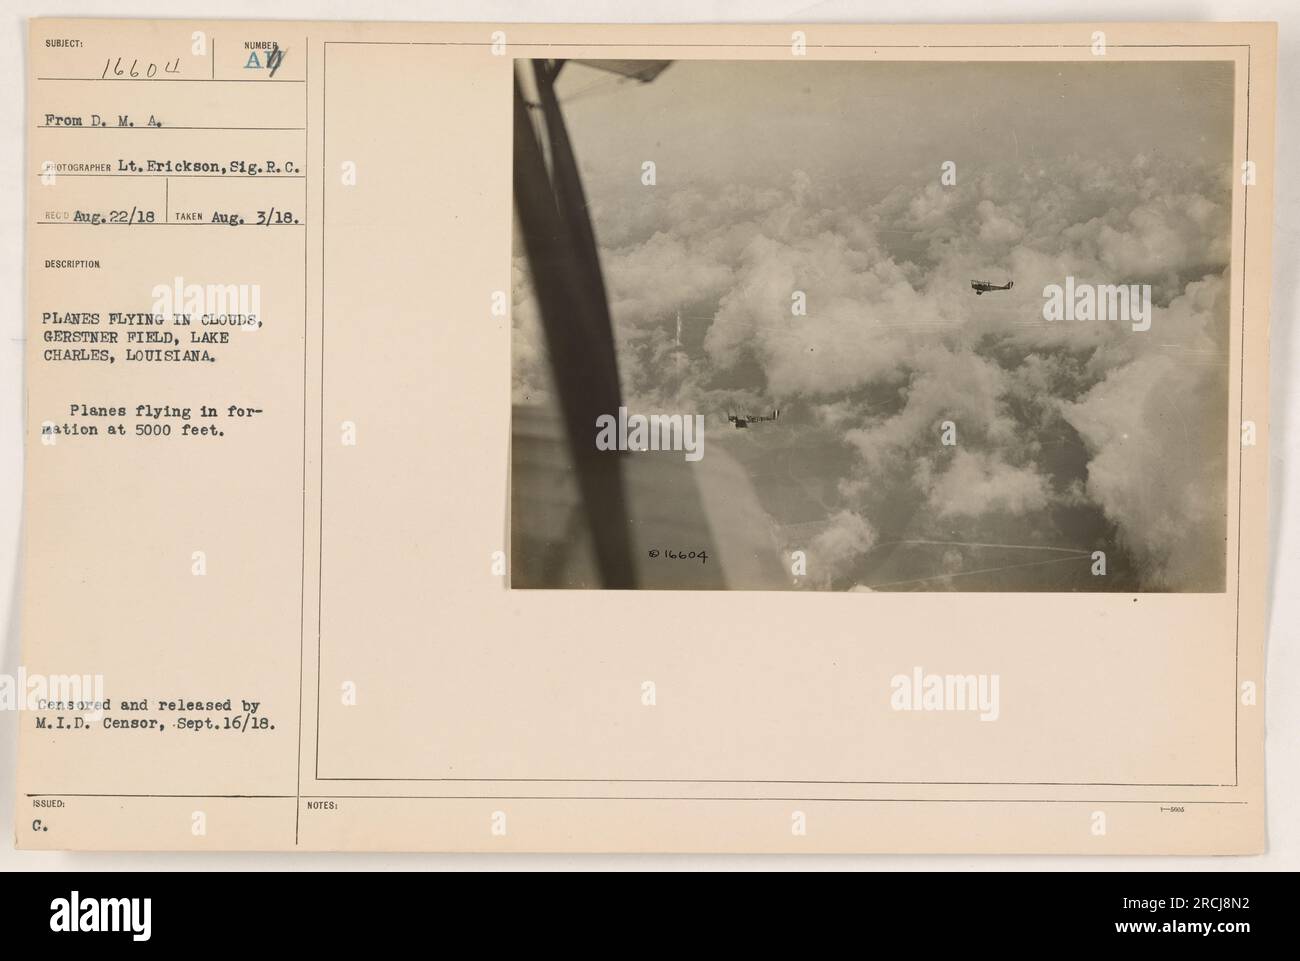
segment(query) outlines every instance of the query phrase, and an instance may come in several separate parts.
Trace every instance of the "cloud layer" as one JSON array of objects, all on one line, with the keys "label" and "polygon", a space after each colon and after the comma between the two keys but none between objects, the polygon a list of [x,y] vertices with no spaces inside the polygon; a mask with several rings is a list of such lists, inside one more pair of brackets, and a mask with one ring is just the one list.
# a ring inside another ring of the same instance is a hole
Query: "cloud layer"
[{"label": "cloud layer", "polygon": [[[1075,565],[1071,589],[1222,590],[1228,448],[1228,281],[1231,168],[1214,157],[1163,156],[1153,150],[1116,158],[1103,151],[958,173],[956,185],[942,185],[938,161],[885,191],[849,175],[816,177],[802,168],[770,171],[742,182],[692,182],[648,189],[593,174],[592,210],[615,322],[624,389],[636,410],[702,411],[727,443],[771,446],[752,450],[756,473],[796,473],[789,450],[812,451],[806,473],[827,474],[819,534],[800,526],[787,543],[819,563],[816,586],[868,585],[929,569],[913,581],[928,588],[973,586],[959,572],[999,566],[1024,571],[1040,554],[991,553],[989,546],[1115,552],[1109,585],[1088,582],[1088,565]],[[1126,321],[1043,321],[1043,288],[1071,276],[1080,284],[1150,284],[1154,309],[1151,330],[1137,334]],[[516,256],[514,386],[517,403],[546,397],[545,355],[522,259]],[[788,413],[760,439],[725,435],[725,411],[777,405]],[[789,526],[784,480],[771,485],[775,523]],[[975,297],[970,280],[1016,281],[1012,290]],[[913,546],[929,540],[954,542],[942,551]],[[791,312],[796,291],[806,298],[806,315]]]}]

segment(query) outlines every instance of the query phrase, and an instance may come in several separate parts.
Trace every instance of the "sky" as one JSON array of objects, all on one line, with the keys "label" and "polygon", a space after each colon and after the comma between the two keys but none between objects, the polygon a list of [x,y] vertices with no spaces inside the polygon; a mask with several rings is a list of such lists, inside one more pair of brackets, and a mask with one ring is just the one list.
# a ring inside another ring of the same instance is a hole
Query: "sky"
[{"label": "sky", "polygon": [[[586,187],[613,314],[623,388],[632,410],[705,413],[710,438],[740,460],[756,486],[767,523],[786,551],[804,550],[810,561],[809,588],[876,590],[1223,590],[1225,537],[1232,106],[1230,63],[826,63],[788,62],[675,62],[650,84],[637,84],[576,63],[567,65],[558,87]],[[1085,284],[1150,284],[1155,312],[1151,330],[1139,333],[1119,321],[1043,321],[1043,288],[1070,276]],[[546,403],[545,355],[523,259],[515,256],[514,391],[517,403]],[[782,407],[780,422],[730,430],[726,412]],[[974,296],[970,280],[1016,281],[1013,290]],[[792,292],[806,294],[807,315],[791,314]],[[956,444],[939,443],[944,421],[956,425]],[[655,162],[655,185],[642,184],[643,162]],[[956,184],[940,183],[946,161],[955,165]],[[1106,553],[1106,575],[1094,575],[1096,550]]]}]

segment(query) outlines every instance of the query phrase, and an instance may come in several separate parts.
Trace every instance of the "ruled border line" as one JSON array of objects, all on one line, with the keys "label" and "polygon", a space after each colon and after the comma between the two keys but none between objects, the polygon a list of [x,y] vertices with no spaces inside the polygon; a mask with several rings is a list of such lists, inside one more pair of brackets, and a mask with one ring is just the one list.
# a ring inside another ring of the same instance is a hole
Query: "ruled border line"
[{"label": "ruled border line", "polygon": [[[729,784],[814,784],[872,786],[911,785],[991,787],[996,786],[1041,786],[1239,788],[1239,706],[1237,694],[1240,649],[1242,472],[1245,452],[1237,445],[1238,473],[1238,531],[1233,705],[1234,741],[1234,778],[1232,783],[1196,783],[1068,781],[976,781],[832,780],[822,781],[772,779],[526,778],[320,777],[320,707],[324,524],[325,295],[326,235],[324,157],[328,143],[326,86],[328,75],[328,48],[331,44],[377,46],[491,46],[491,41],[391,41],[325,40],[322,74],[321,289],[320,467],[317,608],[317,715],[315,737],[315,778],[316,782],[455,783],[585,783],[618,784],[628,783]],[[882,50],[886,49],[1091,49],[1091,44],[807,44],[812,49]],[[552,48],[558,47],[601,48],[648,47],[659,49],[717,48],[722,49],[788,49],[788,44],[699,43],[695,44],[606,43],[558,42],[512,42],[510,46]],[[1245,49],[1247,54],[1245,152],[1249,159],[1251,43],[1229,44],[1113,44],[1109,47],[1128,49]],[[1245,274],[1245,257],[1248,246],[1248,185],[1243,185],[1241,340],[1241,375],[1239,385],[1239,419],[1244,410],[1247,281]],[[1058,61],[1022,61],[1026,63],[1052,63]],[[814,61],[819,62],[875,62],[867,61]]]}]

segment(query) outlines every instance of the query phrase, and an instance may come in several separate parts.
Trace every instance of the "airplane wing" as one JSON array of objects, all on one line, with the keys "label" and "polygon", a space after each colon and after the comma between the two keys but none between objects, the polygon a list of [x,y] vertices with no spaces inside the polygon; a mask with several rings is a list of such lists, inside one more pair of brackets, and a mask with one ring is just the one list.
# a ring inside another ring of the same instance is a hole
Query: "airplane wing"
[{"label": "airplane wing", "polygon": [[653,80],[673,62],[669,60],[577,60],[573,61],[595,69],[603,70],[646,83]]}]

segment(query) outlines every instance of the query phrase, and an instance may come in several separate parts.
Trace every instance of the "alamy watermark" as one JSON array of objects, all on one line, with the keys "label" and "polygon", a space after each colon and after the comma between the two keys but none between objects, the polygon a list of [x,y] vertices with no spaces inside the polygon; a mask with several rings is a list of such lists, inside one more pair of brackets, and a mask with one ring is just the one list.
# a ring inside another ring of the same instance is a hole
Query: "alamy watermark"
[{"label": "alamy watermark", "polygon": [[175,276],[170,284],[157,284],[151,290],[153,314],[174,323],[183,318],[190,322],[197,318],[203,325],[254,329],[261,326],[261,293],[259,284],[210,284],[187,283],[183,277]]},{"label": "alamy watermark", "polygon": [[151,937],[151,915],[152,899],[147,897],[99,898],[82,896],[78,890],[72,890],[68,898],[56,898],[50,902],[51,915],[49,926],[53,933],[127,933],[137,942],[149,941]]},{"label": "alamy watermark", "polygon": [[596,420],[596,449],[602,451],[684,451],[686,461],[696,462],[702,458],[704,442],[704,414],[628,414],[628,407],[619,407],[617,416],[603,413]]},{"label": "alamy watermark", "polygon": [[84,715],[87,721],[95,721],[102,715],[107,705],[103,675],[96,674],[74,675],[30,673],[21,665],[15,675],[0,673],[0,711],[29,711],[38,712],[53,711]]},{"label": "alamy watermark", "polygon": [[1072,321],[1108,320],[1130,322],[1135,333],[1150,330],[1152,313],[1151,286],[1147,284],[1096,285],[1076,282],[1074,276],[1067,276],[1064,285],[1050,284],[1043,288],[1044,304],[1042,314],[1045,321],[1067,320]]},{"label": "alamy watermark", "polygon": [[890,681],[891,692],[890,703],[894,711],[937,711],[978,712],[980,721],[996,721],[1000,715],[1000,676],[996,674],[928,674],[919,666],[915,666],[910,674],[896,674]]}]

